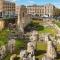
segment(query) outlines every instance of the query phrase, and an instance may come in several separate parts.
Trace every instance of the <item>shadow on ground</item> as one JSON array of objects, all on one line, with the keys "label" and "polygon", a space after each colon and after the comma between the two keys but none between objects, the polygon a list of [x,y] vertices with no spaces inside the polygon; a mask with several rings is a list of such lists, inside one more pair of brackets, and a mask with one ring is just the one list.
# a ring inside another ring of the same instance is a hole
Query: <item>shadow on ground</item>
[{"label": "shadow on ground", "polygon": [[15,57],[14,60],[19,60],[21,58]]},{"label": "shadow on ground", "polygon": [[47,52],[44,50],[39,50],[37,51],[36,51],[35,55],[38,56],[43,54]]},{"label": "shadow on ground", "polygon": [[40,25],[38,24],[40,23],[35,23],[31,22],[29,25],[24,28],[24,29],[25,32],[29,32],[33,30],[41,31],[44,30],[44,26]]},{"label": "shadow on ground", "polygon": [[60,53],[57,53],[57,59],[59,59],[60,60]]},{"label": "shadow on ground", "polygon": [[[38,56],[43,55],[47,52],[44,50],[37,50],[35,54],[35,56]],[[39,60],[39,58],[36,58],[36,60]]]}]

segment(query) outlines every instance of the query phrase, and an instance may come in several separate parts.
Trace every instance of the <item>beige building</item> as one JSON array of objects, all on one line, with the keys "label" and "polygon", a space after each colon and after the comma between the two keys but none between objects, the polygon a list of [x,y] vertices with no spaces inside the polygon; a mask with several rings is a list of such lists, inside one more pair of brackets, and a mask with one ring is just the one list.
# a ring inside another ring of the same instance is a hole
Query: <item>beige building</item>
[{"label": "beige building", "polygon": [[[14,19],[15,18],[15,3],[14,2],[6,1],[6,0],[0,0],[0,25],[2,25],[2,26],[0,26],[0,28],[4,28],[5,25],[4,22],[6,23],[8,20],[7,19],[10,19],[11,22],[11,19]],[[2,22],[2,21],[4,21]],[[6,22],[5,21],[6,21]]]},{"label": "beige building", "polygon": [[17,28],[21,27],[19,28],[25,28],[31,21],[30,15],[27,14],[27,10],[26,6],[22,5],[20,6],[16,6],[16,13],[18,17],[17,20],[17,24],[19,27]]},{"label": "beige building", "polygon": [[59,8],[55,8],[54,11],[54,15],[59,16],[60,16],[60,9]]},{"label": "beige building", "polygon": [[[53,5],[51,4],[48,4],[44,5],[40,5],[42,6],[38,5],[35,5],[27,6],[27,12],[28,14],[37,15],[42,16],[40,17],[47,16],[52,17],[60,14],[58,11],[59,10],[60,12],[60,10]],[[58,12],[58,13],[57,14],[57,12]]]},{"label": "beige building", "polygon": [[0,17],[3,17],[5,20],[6,17],[13,18],[15,14],[15,3],[13,2],[8,1],[4,0],[0,0]]},{"label": "beige building", "polygon": [[40,15],[44,15],[44,6],[32,5],[34,6],[27,6],[27,13],[29,14],[36,15],[36,14],[40,16]]}]

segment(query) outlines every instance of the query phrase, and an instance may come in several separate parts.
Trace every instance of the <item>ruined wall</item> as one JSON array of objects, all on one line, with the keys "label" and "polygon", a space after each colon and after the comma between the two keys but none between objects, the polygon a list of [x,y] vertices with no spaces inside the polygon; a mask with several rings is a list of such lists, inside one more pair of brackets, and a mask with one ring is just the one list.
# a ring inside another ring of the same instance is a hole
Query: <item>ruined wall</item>
[{"label": "ruined wall", "polygon": [[4,20],[0,19],[0,31],[4,28],[5,22]]}]

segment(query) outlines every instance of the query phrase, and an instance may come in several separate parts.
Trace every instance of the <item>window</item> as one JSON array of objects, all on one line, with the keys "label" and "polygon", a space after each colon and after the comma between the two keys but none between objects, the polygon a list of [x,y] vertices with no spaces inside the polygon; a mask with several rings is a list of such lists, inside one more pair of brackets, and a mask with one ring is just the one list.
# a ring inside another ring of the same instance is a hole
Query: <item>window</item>
[{"label": "window", "polygon": [[2,16],[2,12],[0,12],[0,19]]},{"label": "window", "polygon": [[24,16],[24,11],[23,13],[23,18]]}]

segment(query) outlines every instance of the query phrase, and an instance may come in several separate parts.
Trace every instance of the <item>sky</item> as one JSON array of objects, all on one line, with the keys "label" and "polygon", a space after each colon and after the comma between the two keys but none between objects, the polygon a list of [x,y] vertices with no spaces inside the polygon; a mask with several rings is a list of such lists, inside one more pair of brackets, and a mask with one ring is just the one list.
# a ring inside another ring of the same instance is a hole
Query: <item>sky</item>
[{"label": "sky", "polygon": [[10,0],[13,1],[18,5],[34,5],[32,4],[42,5],[51,3],[51,4],[55,5],[55,6],[60,8],[60,0]]}]

